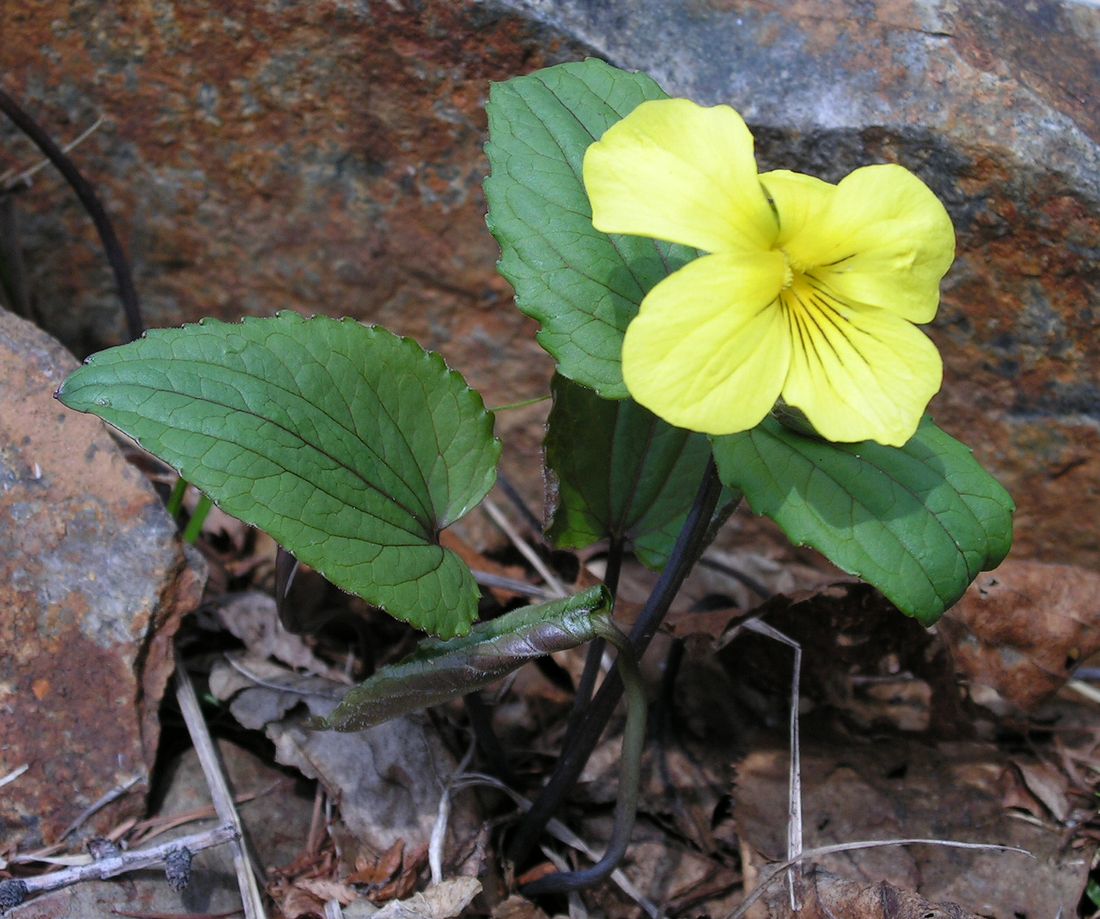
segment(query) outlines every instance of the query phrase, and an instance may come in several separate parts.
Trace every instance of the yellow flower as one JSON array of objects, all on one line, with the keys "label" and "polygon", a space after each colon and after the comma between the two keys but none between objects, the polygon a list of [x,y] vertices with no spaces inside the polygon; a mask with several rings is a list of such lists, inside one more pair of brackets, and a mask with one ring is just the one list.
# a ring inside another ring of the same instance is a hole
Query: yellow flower
[{"label": "yellow flower", "polygon": [[942,364],[934,344],[912,324],[930,322],[938,307],[940,281],[954,258],[954,231],[943,205],[917,177],[898,165],[878,165],[857,169],[836,185],[790,171],[757,172],[752,137],[740,116],[726,105],[706,109],[686,99],[644,102],[588,149],[582,170],[596,228],[604,232],[645,236],[695,247],[707,253],[669,276],[649,291],[625,335],[621,362],[626,386],[636,400],[673,425],[717,435],[753,429],[780,399],[801,411],[820,435],[838,443],[869,440],[899,447],[911,437],[942,378]]}]

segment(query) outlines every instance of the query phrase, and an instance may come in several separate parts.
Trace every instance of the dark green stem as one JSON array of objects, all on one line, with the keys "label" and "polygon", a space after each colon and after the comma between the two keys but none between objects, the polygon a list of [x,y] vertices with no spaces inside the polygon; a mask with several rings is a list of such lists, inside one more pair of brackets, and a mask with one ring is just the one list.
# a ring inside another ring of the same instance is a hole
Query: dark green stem
[{"label": "dark green stem", "polygon": [[[575,783],[605,727],[622,693],[622,682],[617,673],[611,673],[592,702],[586,709],[547,784],[521,823],[512,846],[512,860],[519,864],[531,854],[546,823],[557,809],[566,794]],[[631,632],[630,639],[637,657],[641,657],[670,606],[676,594],[702,551],[722,488],[712,458],[708,464],[693,505],[682,528],[669,560]]]},{"label": "dark green stem", "polygon": [[512,787],[516,786],[516,779],[509,766],[507,757],[493,727],[491,711],[478,690],[464,696],[463,699],[471,727],[480,750],[496,777]]},{"label": "dark green stem", "polygon": [[[581,677],[576,689],[573,707],[564,743],[565,748],[569,746],[572,734],[576,727],[583,711],[589,704],[599,671],[606,643],[603,638],[598,638],[590,643]],[[624,549],[622,539],[612,538],[609,544],[606,570],[604,578],[604,583],[614,596],[616,592],[622,563]]]},{"label": "dark green stem", "polygon": [[611,837],[604,855],[596,864],[587,869],[558,873],[543,877],[523,888],[522,893],[527,897],[578,890],[600,882],[610,875],[622,859],[631,838],[636,815],[642,756],[645,743],[646,697],[633,648],[628,639],[611,622],[597,623],[602,639],[617,646],[616,670],[624,683],[627,711],[620,761],[620,782]]},{"label": "dark green stem", "polygon": [[123,307],[131,340],[139,338],[145,330],[129,264],[109,218],[93,189],[71,160],[33,118],[20,107],[11,96],[0,90],[0,109],[39,149],[68,182],[95,225],[114,275]]}]

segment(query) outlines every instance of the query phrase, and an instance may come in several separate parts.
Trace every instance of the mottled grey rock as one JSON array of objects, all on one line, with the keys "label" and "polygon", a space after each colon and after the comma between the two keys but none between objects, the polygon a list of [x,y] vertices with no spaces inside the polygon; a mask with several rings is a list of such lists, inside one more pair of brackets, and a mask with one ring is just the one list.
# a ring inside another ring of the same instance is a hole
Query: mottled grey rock
[{"label": "mottled grey rock", "polygon": [[134,781],[134,792],[95,814],[85,827],[103,832],[121,817],[141,812],[159,733],[157,709],[172,668],[171,640],[183,614],[195,608],[203,578],[186,563],[172,523],[151,486],[124,458],[99,420],[68,411],[53,399],[53,391],[77,362],[61,345],[27,322],[0,309],[0,527],[0,775],[26,764],[30,768],[0,794],[0,838],[8,845],[34,845],[53,840],[79,813],[116,787]]}]

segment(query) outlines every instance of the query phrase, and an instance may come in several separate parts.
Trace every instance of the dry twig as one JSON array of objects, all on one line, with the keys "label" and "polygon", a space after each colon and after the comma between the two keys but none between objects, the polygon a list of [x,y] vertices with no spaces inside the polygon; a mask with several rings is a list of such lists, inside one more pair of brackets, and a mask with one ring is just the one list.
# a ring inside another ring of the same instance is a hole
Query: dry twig
[{"label": "dry twig", "polygon": [[238,839],[234,847],[234,862],[246,919],[267,919],[256,875],[244,843],[243,825],[235,806],[212,738],[206,725],[190,678],[177,651],[176,656],[176,697],[193,743],[219,818],[235,829]]},{"label": "dry twig", "polygon": [[106,880],[121,874],[163,865],[184,850],[191,853],[240,839],[237,830],[227,824],[207,831],[178,838],[153,847],[123,852],[60,871],[29,878],[0,881],[0,913],[22,902],[29,896],[59,889],[87,880]]}]

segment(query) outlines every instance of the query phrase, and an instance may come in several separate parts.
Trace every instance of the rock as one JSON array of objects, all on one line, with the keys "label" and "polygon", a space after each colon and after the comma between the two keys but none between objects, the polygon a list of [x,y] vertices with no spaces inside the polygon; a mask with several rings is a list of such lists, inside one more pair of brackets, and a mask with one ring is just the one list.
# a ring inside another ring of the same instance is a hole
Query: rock
[{"label": "rock", "polygon": [[67,411],[51,395],[76,362],[62,346],[26,321],[0,310],[0,541],[0,776],[25,764],[30,768],[0,795],[0,837],[7,845],[31,846],[54,840],[87,807],[118,787],[134,781],[134,791],[97,812],[84,827],[102,833],[121,818],[141,812],[159,737],[158,707],[172,669],[171,641],[182,615],[198,605],[203,577],[185,561],[174,528],[153,488],[124,458],[99,420]]},{"label": "rock", "polygon": [[[381,324],[442,352],[495,405],[545,393],[552,365],[533,339],[535,325],[513,309],[511,288],[494,273],[499,250],[484,225],[484,109],[489,82],[585,53],[581,46],[520,16],[473,1],[236,5],[229,15],[221,5],[111,7],[91,0],[47,3],[5,14],[5,86],[54,136],[69,140],[103,115],[104,123],[73,154],[103,197],[131,259],[149,326],[172,326],[207,315],[230,319],[284,309],[353,317]],[[29,285],[45,325],[80,355],[120,341],[124,333],[111,275],[87,218],[57,173],[45,170],[17,203]],[[38,152],[0,116],[0,173],[36,162]],[[529,423],[531,412],[502,415],[503,430]],[[522,438],[529,457],[538,457],[540,432]]]},{"label": "rock", "polygon": [[[652,73],[671,93],[738,106],[755,128],[762,164],[800,169],[834,180],[863,163],[895,160],[915,170],[944,198],[959,231],[959,260],[946,281],[944,305],[931,331],[946,360],[946,386],[931,408],[939,423],[970,444],[1019,501],[1017,554],[1096,567],[1100,558],[1095,532],[1078,521],[1100,518],[1100,337],[1095,335],[1100,198],[1097,109],[1087,103],[1100,55],[1100,10],[1071,0],[1035,0],[1024,7],[990,0],[853,0],[780,4],[755,0],[638,0],[627,5],[571,0],[433,0],[286,6],[254,3],[226,15],[218,6],[127,6],[47,0],[11,14],[5,24],[8,85],[57,137],[70,139],[102,112],[108,119],[76,154],[101,189],[128,243],[151,325],[171,325],[209,313],[224,318],[285,308],[349,315],[382,323],[439,350],[497,405],[545,392],[550,366],[493,270],[497,251],[483,226],[484,102],[488,82],[588,53]],[[117,340],[121,329],[109,274],[69,191],[44,173],[19,203],[30,284],[43,313],[65,341],[87,350]],[[504,466],[537,493],[538,410],[499,417],[512,457]],[[0,169],[36,158],[26,143],[12,138]]]}]

